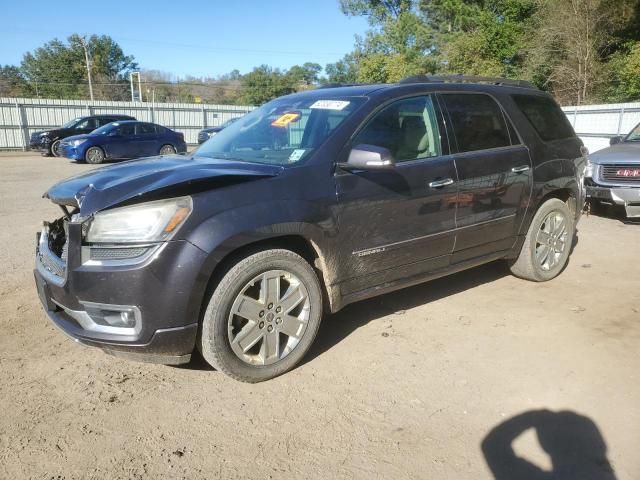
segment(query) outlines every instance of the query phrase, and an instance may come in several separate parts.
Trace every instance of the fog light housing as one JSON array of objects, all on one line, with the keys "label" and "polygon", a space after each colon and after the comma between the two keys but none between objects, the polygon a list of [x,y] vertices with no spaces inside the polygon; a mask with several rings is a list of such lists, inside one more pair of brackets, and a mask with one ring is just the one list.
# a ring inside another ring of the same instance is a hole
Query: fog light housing
[{"label": "fog light housing", "polygon": [[95,326],[94,329],[98,330],[109,331],[113,333],[119,332],[125,334],[131,334],[139,332],[141,327],[141,317],[140,310],[134,306],[128,306],[101,304],[88,302],[81,302],[87,315]]}]

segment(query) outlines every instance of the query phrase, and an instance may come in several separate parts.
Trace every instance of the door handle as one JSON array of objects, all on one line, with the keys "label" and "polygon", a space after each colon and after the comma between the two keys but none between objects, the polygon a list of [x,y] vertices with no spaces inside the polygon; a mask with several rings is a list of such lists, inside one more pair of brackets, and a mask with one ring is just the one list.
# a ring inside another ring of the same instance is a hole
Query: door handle
[{"label": "door handle", "polygon": [[454,184],[454,180],[450,178],[446,178],[444,179],[436,180],[429,183],[428,186],[431,188],[439,188]]},{"label": "door handle", "polygon": [[512,172],[515,173],[522,173],[528,171],[530,168],[530,166],[526,165],[521,165],[523,166],[514,167],[512,168]]}]

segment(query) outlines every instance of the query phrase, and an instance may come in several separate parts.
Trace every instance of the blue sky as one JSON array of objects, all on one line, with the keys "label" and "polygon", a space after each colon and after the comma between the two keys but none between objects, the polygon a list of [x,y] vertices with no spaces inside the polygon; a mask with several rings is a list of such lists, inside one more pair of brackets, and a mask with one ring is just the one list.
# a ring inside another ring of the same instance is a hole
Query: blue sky
[{"label": "blue sky", "polygon": [[62,1],[38,0],[21,1],[1,0],[2,26],[0,30],[0,64],[18,65],[24,53],[33,50],[54,37],[65,38],[72,33],[109,35],[116,40],[127,54],[134,55],[141,68],[166,71],[181,77],[191,75],[198,77],[219,75],[237,68],[244,73],[261,64],[284,68],[310,61],[324,65],[337,60],[354,47],[354,34],[363,34],[368,27],[365,18],[350,18],[342,14],[337,0],[221,0],[172,2],[157,0]]}]

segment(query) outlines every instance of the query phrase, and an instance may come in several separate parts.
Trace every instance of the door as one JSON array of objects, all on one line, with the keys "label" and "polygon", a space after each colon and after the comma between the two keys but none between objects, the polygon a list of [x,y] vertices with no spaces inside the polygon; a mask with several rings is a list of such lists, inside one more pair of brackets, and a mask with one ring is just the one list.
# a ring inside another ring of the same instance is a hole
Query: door
[{"label": "door", "polygon": [[149,156],[158,155],[160,150],[159,137],[155,125],[147,123],[136,123],[136,141],[138,149],[137,156]]},{"label": "door", "polygon": [[338,202],[338,248],[344,252],[341,270],[343,294],[355,293],[373,286],[421,275],[428,271],[447,267],[454,246],[455,208],[457,195],[455,166],[448,152],[448,143],[444,137],[443,118],[432,96],[425,95],[398,100],[384,107],[372,117],[352,141],[351,146],[366,144],[389,148],[396,161],[396,167],[390,170],[352,172],[337,171],[336,175]]},{"label": "door", "polygon": [[109,156],[112,158],[132,158],[136,156],[137,148],[134,123],[123,123],[116,128],[113,135],[107,135],[105,140],[107,143],[105,147]]},{"label": "door", "polygon": [[532,182],[531,162],[528,148],[522,144],[510,121],[494,98],[486,94],[459,92],[455,94],[442,94],[442,100],[450,119],[452,144],[458,176],[458,199],[456,219],[457,228],[456,249],[453,259],[454,263],[493,253],[511,248],[519,231],[531,194]]}]

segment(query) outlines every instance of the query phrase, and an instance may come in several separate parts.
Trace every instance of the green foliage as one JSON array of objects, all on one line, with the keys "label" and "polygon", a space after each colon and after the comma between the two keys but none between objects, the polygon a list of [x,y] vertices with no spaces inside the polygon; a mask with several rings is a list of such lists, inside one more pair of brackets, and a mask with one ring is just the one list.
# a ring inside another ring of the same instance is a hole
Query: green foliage
[{"label": "green foliage", "polygon": [[10,97],[25,96],[28,94],[28,86],[18,67],[8,65],[4,66],[0,65],[0,96]]},{"label": "green foliage", "polygon": [[[88,90],[87,79],[87,69],[82,37],[74,33],[64,42],[56,38],[34,51],[25,54],[21,63],[20,72],[30,84],[32,90],[37,90],[37,94],[42,97],[61,98],[86,98]],[[110,37],[93,35],[85,40],[90,58],[90,67],[96,87],[95,92],[97,98],[113,98],[114,89],[109,87],[117,87],[117,83],[126,83],[126,77],[129,71],[134,70],[137,66],[132,56],[126,56],[120,47]],[[99,85],[109,82],[116,85]],[[127,92],[121,88],[117,90]]]},{"label": "green foliage", "polygon": [[617,52],[612,56],[608,65],[610,73],[610,81],[604,91],[603,96],[603,100],[609,102],[627,102],[640,100],[640,41],[628,44],[625,49]]},{"label": "green foliage", "polygon": [[285,73],[277,69],[273,69],[267,65],[262,65],[253,69],[253,71],[241,77],[242,93],[241,98],[244,103],[254,105],[259,105],[277,97],[295,92],[296,91],[294,83],[290,77]]}]

